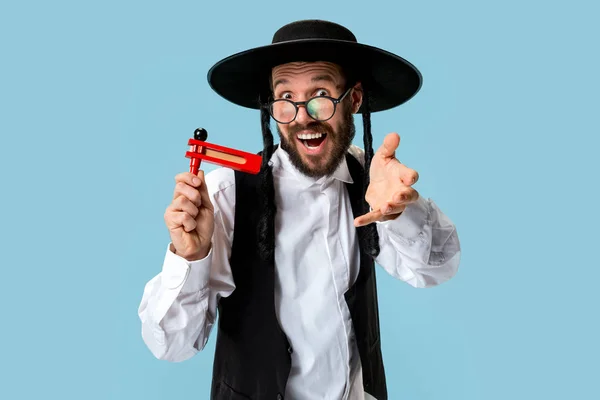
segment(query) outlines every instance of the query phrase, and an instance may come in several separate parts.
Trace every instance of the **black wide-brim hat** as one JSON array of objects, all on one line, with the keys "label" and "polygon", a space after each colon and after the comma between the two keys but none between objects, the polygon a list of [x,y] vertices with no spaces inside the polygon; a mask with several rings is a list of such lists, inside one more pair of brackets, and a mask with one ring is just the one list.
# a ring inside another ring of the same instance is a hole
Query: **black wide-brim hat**
[{"label": "black wide-brim hat", "polygon": [[422,77],[417,68],[403,58],[382,49],[359,43],[353,33],[343,26],[331,22],[318,20],[304,20],[291,23],[280,28],[273,37],[272,44],[237,53],[216,63],[208,72],[208,80],[212,89],[226,99],[240,106],[257,109],[271,98],[270,77],[273,67],[286,63],[302,61],[307,62],[320,61],[331,62],[339,65],[356,80],[364,84],[368,94],[370,112],[386,110],[397,106],[409,100],[418,92],[422,84]]}]

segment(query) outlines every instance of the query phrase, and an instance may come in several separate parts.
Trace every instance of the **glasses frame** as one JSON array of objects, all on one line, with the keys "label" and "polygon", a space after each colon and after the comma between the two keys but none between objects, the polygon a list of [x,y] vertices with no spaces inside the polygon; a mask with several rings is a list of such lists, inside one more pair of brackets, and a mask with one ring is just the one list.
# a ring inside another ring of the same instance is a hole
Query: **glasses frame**
[{"label": "glasses frame", "polygon": [[[307,104],[315,99],[326,98],[332,101],[334,105],[333,113],[329,118],[325,119],[319,119],[315,118],[307,111],[307,115],[314,120],[322,122],[327,121],[332,118],[335,114],[337,109],[337,105],[343,101],[344,99],[353,88],[351,85],[340,97],[336,98],[328,96],[316,96],[309,99],[305,101],[301,101],[297,102],[287,99],[279,99],[270,101],[268,104],[261,106],[267,109],[272,118],[277,122],[281,124],[289,124],[295,121],[297,117],[299,110],[299,106],[303,106],[304,108],[308,110]],[[295,113],[294,117],[291,121],[287,122],[282,122],[276,119],[273,113],[273,104],[277,102],[287,102],[292,104],[295,108]]]}]

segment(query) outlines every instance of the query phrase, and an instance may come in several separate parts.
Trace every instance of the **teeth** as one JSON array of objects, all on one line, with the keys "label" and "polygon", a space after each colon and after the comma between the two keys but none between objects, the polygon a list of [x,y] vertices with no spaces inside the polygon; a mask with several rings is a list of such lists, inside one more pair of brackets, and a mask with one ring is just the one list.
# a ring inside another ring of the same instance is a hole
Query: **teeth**
[{"label": "teeth", "polygon": [[322,137],[324,135],[321,133],[315,133],[313,134],[299,134],[297,135],[298,139],[302,140],[315,139]]}]

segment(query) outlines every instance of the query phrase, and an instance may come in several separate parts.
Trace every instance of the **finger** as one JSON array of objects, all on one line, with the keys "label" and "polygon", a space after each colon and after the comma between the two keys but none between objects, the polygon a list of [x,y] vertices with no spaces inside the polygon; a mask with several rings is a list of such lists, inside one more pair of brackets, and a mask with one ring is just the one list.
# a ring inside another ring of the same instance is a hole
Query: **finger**
[{"label": "finger", "polygon": [[166,223],[169,230],[173,230],[182,227],[187,232],[191,232],[196,228],[197,224],[196,220],[188,214],[184,212],[178,212],[174,211],[167,214],[165,218]]},{"label": "finger", "polygon": [[190,200],[190,201],[199,208],[202,204],[201,199],[201,195],[198,189],[187,184],[183,182],[178,182],[175,187],[173,199],[175,199],[180,196],[183,196]]},{"label": "finger", "polygon": [[175,181],[178,182],[182,182],[193,187],[197,187],[201,185],[201,180],[202,179],[190,172],[184,172],[175,176]]},{"label": "finger", "polygon": [[410,186],[414,184],[418,181],[419,175],[414,169],[410,168],[404,164],[403,164],[396,160],[394,160],[393,163],[392,172],[394,177],[398,177],[402,183],[407,186]]},{"label": "finger", "polygon": [[419,177],[419,176],[418,172],[413,169],[407,167],[406,170],[403,171],[402,180],[404,184],[410,186],[414,184],[418,181]]},{"label": "finger", "polygon": [[419,196],[418,192],[412,188],[408,187],[396,192],[392,197],[391,202],[390,202],[392,206],[399,205],[405,205],[413,202],[417,200]]},{"label": "finger", "polygon": [[171,211],[182,211],[188,213],[191,217],[195,218],[198,214],[199,210],[191,201],[184,196],[178,196],[173,202],[171,206]]},{"label": "finger", "polygon": [[388,216],[392,215],[399,214],[405,210],[406,206],[406,204],[401,204],[399,205],[394,203],[388,202],[386,202],[381,206],[380,211],[383,216]]},{"label": "finger", "polygon": [[202,206],[214,212],[214,208],[210,199],[207,186],[205,182],[204,171],[199,171],[198,175],[202,182],[202,183],[198,190],[200,194],[201,198],[201,202]]},{"label": "finger", "polygon": [[357,227],[364,226],[376,221],[380,220],[383,216],[380,210],[373,210],[373,211],[358,217],[354,220],[354,224],[356,228]]},{"label": "finger", "polygon": [[400,142],[400,136],[396,133],[390,133],[385,137],[383,142],[377,151],[375,155],[386,159],[395,157],[395,151],[398,147]]}]

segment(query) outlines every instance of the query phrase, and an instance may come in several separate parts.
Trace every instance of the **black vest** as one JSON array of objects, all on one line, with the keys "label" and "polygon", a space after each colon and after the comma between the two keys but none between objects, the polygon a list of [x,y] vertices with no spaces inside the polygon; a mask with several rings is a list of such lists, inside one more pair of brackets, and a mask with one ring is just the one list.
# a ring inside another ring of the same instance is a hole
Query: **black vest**
[{"label": "black vest", "polygon": [[[230,296],[219,300],[218,305],[219,318],[212,384],[211,399],[216,400],[267,399],[282,400],[291,366],[291,347],[277,320],[274,301],[275,269],[274,263],[264,263],[257,252],[256,229],[261,211],[260,180],[259,175],[244,174],[235,171],[236,197],[235,224],[230,264],[236,288]],[[364,390],[379,400],[387,400],[387,391],[381,351],[375,269],[373,259],[361,249],[360,271],[356,281],[344,295],[350,311],[362,366]],[[354,217],[364,214],[366,210],[362,188],[363,168],[355,158],[347,154],[346,158],[352,179],[356,183],[346,185],[351,201]],[[357,234],[362,234],[360,227]]]}]

